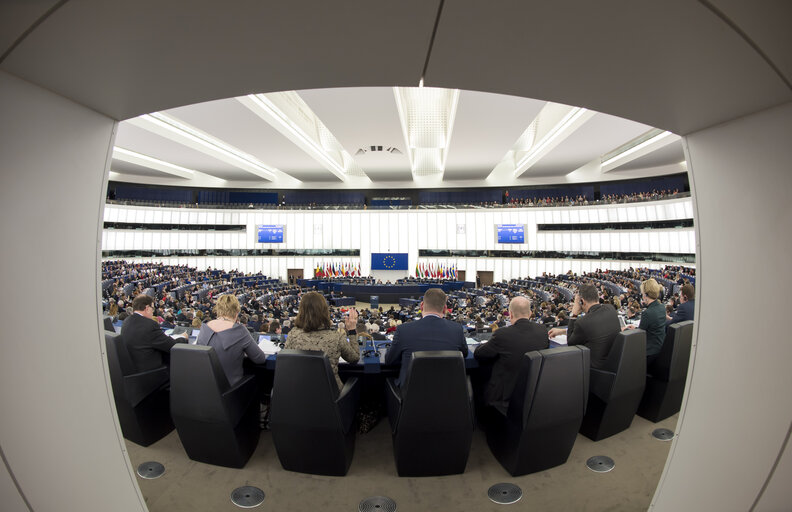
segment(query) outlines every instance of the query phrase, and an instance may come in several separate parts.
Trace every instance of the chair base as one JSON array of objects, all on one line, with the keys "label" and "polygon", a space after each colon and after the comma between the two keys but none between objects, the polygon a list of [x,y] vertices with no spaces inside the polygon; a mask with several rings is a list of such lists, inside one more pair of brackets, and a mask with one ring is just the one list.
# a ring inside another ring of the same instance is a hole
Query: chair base
[{"label": "chair base", "polygon": [[[622,403],[618,404],[613,402],[607,404],[597,397],[590,394],[586,412],[579,431],[581,434],[594,441],[598,441],[612,436],[630,428],[637,407],[637,403]],[[630,400],[630,402],[638,402],[635,400]]]}]

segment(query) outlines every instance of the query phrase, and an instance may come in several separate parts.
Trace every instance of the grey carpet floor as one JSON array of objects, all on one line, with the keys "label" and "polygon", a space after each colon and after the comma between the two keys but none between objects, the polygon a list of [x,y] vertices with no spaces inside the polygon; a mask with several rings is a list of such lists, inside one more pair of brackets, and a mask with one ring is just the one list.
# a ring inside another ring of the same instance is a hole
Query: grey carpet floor
[{"label": "grey carpet floor", "polygon": [[[443,477],[399,478],[396,473],[387,419],[382,420],[371,432],[358,436],[355,455],[348,476],[330,477],[301,474],[283,470],[278,461],[269,432],[263,431],[257,449],[244,469],[229,469],[191,461],[187,457],[175,431],[147,448],[127,442],[128,454],[133,468],[146,461],[158,461],[166,467],[164,475],[156,480],[137,480],[150,512],[239,511],[229,498],[235,488],[247,485],[257,486],[265,492],[265,501],[253,510],[272,511],[358,511],[361,500],[374,496],[386,496],[396,501],[399,512],[422,511],[484,512],[489,511],[640,511],[648,509],[672,443],[655,440],[650,433],[659,426],[675,430],[677,415],[656,424],[636,416],[629,430],[595,443],[579,434],[567,464],[543,472],[512,478],[491,454],[482,430],[475,433],[465,474]],[[498,505],[488,500],[487,491],[494,483],[514,483],[522,489],[523,498],[513,505]],[[615,460],[615,468],[607,473],[594,473],[585,466],[586,459],[597,455],[606,455]]]}]

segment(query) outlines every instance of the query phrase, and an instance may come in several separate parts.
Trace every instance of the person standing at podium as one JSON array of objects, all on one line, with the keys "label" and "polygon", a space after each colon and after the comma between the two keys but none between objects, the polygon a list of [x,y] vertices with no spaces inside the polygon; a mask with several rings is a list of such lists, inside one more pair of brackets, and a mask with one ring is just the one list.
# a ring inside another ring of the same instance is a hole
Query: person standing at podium
[{"label": "person standing at podium", "polygon": [[460,324],[445,319],[447,295],[439,288],[430,288],[425,294],[421,304],[422,318],[416,321],[404,323],[397,327],[393,339],[392,345],[388,350],[385,360],[386,365],[400,364],[401,368],[396,384],[400,386],[405,381],[406,373],[413,352],[424,351],[459,350],[465,357],[469,353],[463,332],[463,328]]}]

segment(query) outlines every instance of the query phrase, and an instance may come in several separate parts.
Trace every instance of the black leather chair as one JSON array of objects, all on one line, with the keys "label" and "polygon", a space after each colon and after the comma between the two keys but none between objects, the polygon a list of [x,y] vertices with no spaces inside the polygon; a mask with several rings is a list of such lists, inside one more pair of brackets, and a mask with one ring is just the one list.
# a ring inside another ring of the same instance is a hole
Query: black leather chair
[{"label": "black leather chair", "polygon": [[412,354],[405,383],[400,390],[393,379],[388,379],[386,387],[388,413],[391,426],[396,465],[399,476],[437,476],[463,473],[468,459],[474,426],[472,402],[472,389],[465,373],[464,359],[460,351],[419,351]]},{"label": "black leather chair", "polygon": [[104,330],[112,333],[116,332],[114,326],[112,317],[105,315],[103,318]]},{"label": "black leather chair", "polygon": [[693,334],[694,321],[684,321],[668,326],[667,335],[660,352],[654,362],[648,369],[644,394],[638,409],[639,415],[655,423],[676,414],[680,410],[687,374]]},{"label": "black leather chair", "polygon": [[487,408],[486,434],[489,447],[502,466],[514,477],[545,470],[565,463],[574,445],[584,414],[588,392],[590,361],[589,349],[583,346],[572,346],[528,352],[524,356],[506,415],[491,407]]},{"label": "black leather chair", "polygon": [[339,476],[346,475],[353,459],[357,426],[355,420],[360,393],[360,386],[357,378],[349,378],[340,392],[327,357],[320,351],[310,351],[285,349],[278,352],[273,386],[270,413],[270,427],[277,454],[283,468],[290,471],[312,474]]},{"label": "black leather chair", "polygon": [[105,332],[105,343],[110,377],[117,412],[123,436],[130,441],[146,447],[159,440],[173,430],[174,426],[170,416],[168,391],[169,373],[166,366],[151,370],[140,372],[136,370],[122,336],[113,332]]},{"label": "black leather chair", "polygon": [[171,349],[171,413],[180,439],[189,459],[219,466],[238,468],[244,467],[258,444],[260,434],[258,388],[254,375],[247,375],[234,386],[230,385],[213,347],[183,344],[178,344]]},{"label": "black leather chair", "polygon": [[632,329],[619,333],[615,338],[604,369],[591,369],[589,393],[587,409],[579,432],[595,441],[603,439],[628,429],[632,422],[644,391],[646,368],[646,332],[639,329]]}]

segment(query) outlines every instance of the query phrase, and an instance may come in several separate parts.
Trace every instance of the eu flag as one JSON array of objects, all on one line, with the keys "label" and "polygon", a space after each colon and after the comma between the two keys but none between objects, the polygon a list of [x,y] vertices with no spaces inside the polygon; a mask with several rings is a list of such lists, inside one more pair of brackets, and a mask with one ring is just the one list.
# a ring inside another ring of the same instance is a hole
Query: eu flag
[{"label": "eu flag", "polygon": [[371,253],[371,270],[408,270],[408,253]]}]

